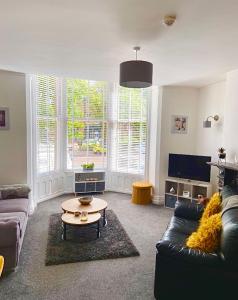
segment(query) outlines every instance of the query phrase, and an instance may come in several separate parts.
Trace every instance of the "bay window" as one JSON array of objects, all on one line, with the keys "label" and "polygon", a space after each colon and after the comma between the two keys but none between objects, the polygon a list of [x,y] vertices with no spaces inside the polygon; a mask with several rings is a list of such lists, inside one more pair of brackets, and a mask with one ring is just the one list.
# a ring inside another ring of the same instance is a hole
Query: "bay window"
[{"label": "bay window", "polygon": [[131,89],[120,87],[115,84],[111,84],[101,81],[92,81],[70,78],[65,79],[42,75],[33,75],[33,90],[35,107],[36,135],[36,150],[37,172],[41,174],[54,171],[61,166],[65,165],[65,169],[70,170],[80,169],[82,164],[88,162],[94,162],[96,169],[106,169],[113,172],[118,172],[132,174],[144,175],[147,146],[148,115],[148,104],[152,95],[150,88],[144,89]]}]

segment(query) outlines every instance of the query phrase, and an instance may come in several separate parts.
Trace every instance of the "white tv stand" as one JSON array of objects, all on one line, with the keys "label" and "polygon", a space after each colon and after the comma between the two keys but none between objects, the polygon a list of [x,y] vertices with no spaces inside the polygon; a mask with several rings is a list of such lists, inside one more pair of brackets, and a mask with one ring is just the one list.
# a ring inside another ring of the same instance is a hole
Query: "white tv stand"
[{"label": "white tv stand", "polygon": [[[165,181],[165,207],[174,208],[177,200],[189,200],[193,202],[197,203],[198,197],[198,195],[202,195],[205,197],[211,197],[212,193],[212,187],[211,183],[206,182],[189,180],[183,179],[171,178],[167,178]],[[186,197],[183,195],[183,191],[188,191],[190,196]],[[172,187],[174,189],[174,193],[169,192],[170,191]]]}]

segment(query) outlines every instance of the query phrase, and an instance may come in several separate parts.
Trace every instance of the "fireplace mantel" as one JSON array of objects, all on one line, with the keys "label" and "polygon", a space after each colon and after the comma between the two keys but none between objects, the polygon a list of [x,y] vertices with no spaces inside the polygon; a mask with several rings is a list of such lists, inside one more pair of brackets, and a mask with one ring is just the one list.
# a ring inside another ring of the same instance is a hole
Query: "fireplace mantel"
[{"label": "fireplace mantel", "polygon": [[223,163],[219,162],[207,162],[207,164],[217,167],[219,170],[218,181],[218,185],[219,191],[222,190],[224,185],[230,185],[237,186],[238,188],[238,164],[226,162]]}]

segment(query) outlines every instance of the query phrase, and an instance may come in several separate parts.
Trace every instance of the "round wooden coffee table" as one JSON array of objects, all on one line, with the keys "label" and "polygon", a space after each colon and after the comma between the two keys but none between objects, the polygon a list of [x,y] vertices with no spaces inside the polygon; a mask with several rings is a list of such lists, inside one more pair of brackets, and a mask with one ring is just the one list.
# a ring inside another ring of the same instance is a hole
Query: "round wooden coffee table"
[{"label": "round wooden coffee table", "polygon": [[107,203],[105,200],[98,198],[94,198],[94,196],[92,202],[88,205],[82,205],[78,200],[78,198],[74,198],[64,201],[61,205],[63,211],[66,212],[74,214],[76,212],[88,211],[88,214],[93,214],[98,212],[103,211],[103,226],[107,225],[106,214]]},{"label": "round wooden coffee table", "polygon": [[97,238],[101,237],[100,236],[100,222],[101,215],[100,213],[96,213],[88,214],[88,220],[86,221],[82,221],[80,220],[80,216],[75,216],[74,214],[70,213],[63,213],[61,217],[63,225],[63,240],[66,240],[66,227],[67,225],[81,227],[90,225],[98,223],[97,224]]}]

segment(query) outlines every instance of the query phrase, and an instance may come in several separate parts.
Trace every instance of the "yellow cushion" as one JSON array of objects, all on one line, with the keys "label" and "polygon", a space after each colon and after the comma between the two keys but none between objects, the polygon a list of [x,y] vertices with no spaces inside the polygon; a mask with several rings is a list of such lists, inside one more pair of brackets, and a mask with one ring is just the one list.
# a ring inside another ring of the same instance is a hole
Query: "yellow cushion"
[{"label": "yellow cushion", "polygon": [[218,213],[221,212],[222,207],[221,204],[221,198],[219,194],[220,193],[215,193],[211,198],[206,207],[201,218],[200,223],[202,223],[204,219],[206,219],[213,215]]},{"label": "yellow cushion", "polygon": [[0,256],[0,275],[1,277],[1,272],[2,274],[4,264],[4,260],[3,256]]},{"label": "yellow cushion", "polygon": [[221,213],[217,213],[203,220],[203,221],[199,226],[196,232],[193,232],[188,238],[186,243],[187,247],[204,251],[205,252],[213,252],[217,250],[219,246],[220,242],[221,230],[222,228]]}]

